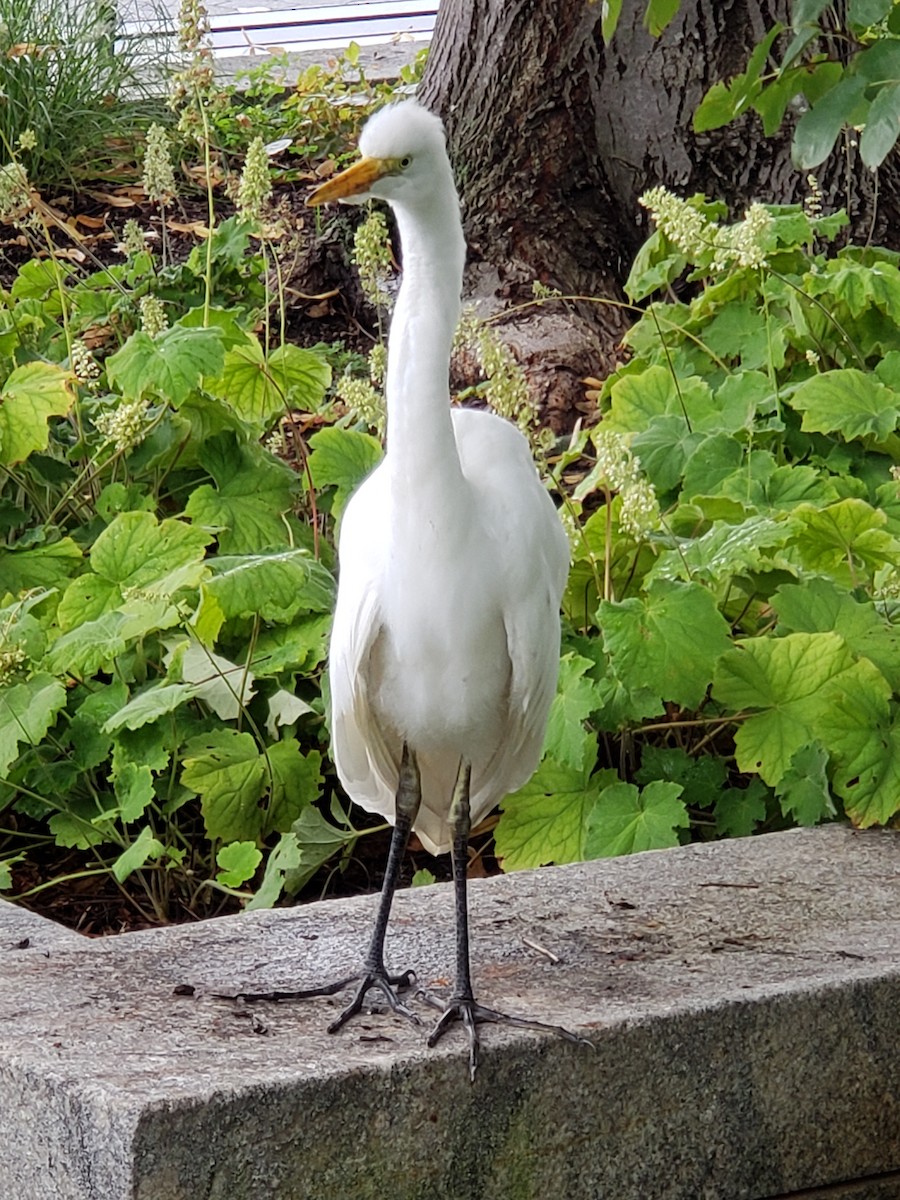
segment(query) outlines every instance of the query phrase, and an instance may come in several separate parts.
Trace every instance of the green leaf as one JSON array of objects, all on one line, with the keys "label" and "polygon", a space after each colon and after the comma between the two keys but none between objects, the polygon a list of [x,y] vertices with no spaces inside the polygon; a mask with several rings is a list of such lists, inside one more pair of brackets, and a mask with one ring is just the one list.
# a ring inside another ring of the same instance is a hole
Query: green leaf
[{"label": "green leaf", "polygon": [[131,761],[123,761],[112,774],[121,818],[124,823],[137,822],[153,799],[154,793],[152,773],[149,766]]},{"label": "green leaf", "polygon": [[267,825],[269,829],[283,833],[288,831],[299,818],[305,808],[320,798],[324,779],[321,772],[322,758],[318,751],[313,750],[303,754],[296,739],[290,738],[270,745],[266,751],[271,775],[271,794]]},{"label": "green leaf", "polygon": [[569,652],[562,657],[556,694],[551,705],[544,748],[544,752],[561,765],[576,770],[593,765],[584,761],[586,750],[591,744],[590,738],[586,743],[583,723],[598,704],[594,682],[584,676],[594,665],[591,660]]},{"label": "green leaf", "polygon": [[176,709],[195,695],[196,689],[192,686],[180,683],[163,683],[152,685],[132,699],[107,720],[103,727],[106,732],[112,734],[124,728],[135,730]]},{"label": "green leaf", "polygon": [[710,808],[715,804],[722,790],[726,776],[726,768],[722,759],[705,756],[694,758],[681,749],[646,745],[642,751],[640,768],[635,774],[635,781],[642,785],[658,780],[679,784],[684,792],[689,796],[692,806],[699,808]]},{"label": "green leaf", "polygon": [[[158,523],[156,516],[144,511],[122,513],[97,537],[91,552],[91,565],[95,573],[126,588],[147,588],[182,568],[194,566],[202,562],[211,536],[205,531],[174,518],[167,518]],[[198,577],[193,571],[182,577],[188,585]]]},{"label": "green leaf", "polygon": [[256,642],[252,665],[257,676],[277,675],[283,672],[301,670],[308,672],[324,661],[327,653],[328,634],[331,623],[330,615],[321,616],[317,615],[296,620],[291,626],[263,630]]},{"label": "green leaf", "polygon": [[86,678],[109,666],[125,650],[126,644],[122,631],[126,618],[121,612],[110,612],[96,620],[86,621],[60,636],[51,646],[45,660],[46,667],[56,674]]},{"label": "green leaf", "polygon": [[208,561],[213,575],[204,585],[204,591],[215,598],[226,618],[258,616],[268,622],[285,623],[291,620],[303,609],[329,613],[333,605],[334,586],[330,575],[304,548],[253,555],[223,556]]},{"label": "green leaf", "polygon": [[737,98],[730,86],[722,81],[717,81],[708,90],[695,110],[693,117],[693,132],[701,133],[720,128],[727,124],[737,116]]},{"label": "green leaf", "polygon": [[289,539],[285,518],[292,508],[294,495],[300,483],[289,467],[261,450],[238,444],[232,434],[225,433],[209,440],[203,446],[200,456],[201,464],[215,480],[217,486],[201,485],[192,492],[184,511],[193,522],[215,532],[221,554],[251,553],[286,545]]},{"label": "green leaf", "polygon": [[716,661],[730,646],[728,625],[718,611],[713,596],[699,584],[653,579],[645,597],[616,602],[602,601],[598,611],[598,621],[614,672],[618,678],[628,681],[629,687],[644,687],[689,709],[699,705],[711,680]]},{"label": "green leaf", "polygon": [[766,819],[767,813],[766,799],[768,792],[766,787],[759,778],[752,778],[746,788],[729,788],[722,792],[715,806],[716,833],[725,836],[739,837],[751,835],[756,827]]},{"label": "green leaf", "polygon": [[900,82],[891,82],[884,85],[879,91],[871,105],[859,143],[860,154],[865,165],[872,170],[879,167],[895,145],[900,131]]},{"label": "green leaf", "polygon": [[339,516],[353,491],[381,460],[383,452],[379,441],[370,435],[357,431],[329,427],[319,431],[310,438],[312,453],[308,462],[314,485],[318,488],[335,486],[336,494],[333,509],[335,515]]},{"label": "green leaf", "polygon": [[23,742],[33,745],[40,743],[66,704],[66,690],[60,681],[47,674],[36,674],[25,682],[9,686],[0,687],[0,777],[5,777],[18,753],[18,745]]},{"label": "green leaf", "polygon": [[562,766],[547,757],[529,783],[502,801],[502,813],[495,830],[496,855],[507,871],[555,863],[573,862],[582,859],[587,816],[596,803],[602,787],[616,778],[612,771],[589,774],[596,756],[595,750],[593,755],[585,754],[586,767],[580,770]]},{"label": "green leaf", "polygon": [[816,741],[799,749],[793,754],[789,768],[775,786],[775,793],[779,800],[783,816],[793,818],[799,826],[811,826],[836,814],[829,786],[827,772],[829,757],[828,751]]},{"label": "green leaf", "polygon": [[141,830],[134,842],[123,851],[115,861],[112,868],[113,874],[119,883],[124,882],[135,870],[139,870],[145,866],[148,861],[156,860],[162,856],[165,851],[163,844],[154,837],[150,826],[146,825]]},{"label": "green leaf", "polygon": [[0,391],[0,464],[12,466],[25,460],[34,452],[47,449],[49,442],[48,420],[52,417],[67,415],[74,399],[70,375],[56,364],[31,362],[13,369]]},{"label": "green leaf", "polygon": [[69,536],[51,544],[39,546],[32,549],[8,550],[0,547],[0,590],[15,593],[40,588],[51,588],[60,583],[69,580],[80,569],[82,562],[82,551]]},{"label": "green leaf", "polygon": [[604,42],[608,44],[614,35],[621,14],[622,0],[607,0],[602,9],[601,22],[601,34]]},{"label": "green leaf", "polygon": [[252,735],[231,730],[220,730],[191,739],[185,748],[181,778],[182,785],[199,794],[207,835],[213,841],[255,840],[259,837],[263,818],[259,803],[264,793],[267,776],[265,761]]},{"label": "green leaf", "polygon": [[228,888],[238,888],[253,877],[262,860],[262,853],[253,841],[235,841],[224,846],[217,852],[216,861],[220,869],[217,875],[218,881]]},{"label": "green leaf", "polygon": [[698,445],[685,467],[681,497],[687,500],[699,495],[710,495],[717,492],[722,481],[734,473],[741,464],[745,452],[742,444],[729,434],[720,432],[708,436]]},{"label": "green leaf", "polygon": [[678,12],[680,5],[680,0],[647,0],[647,7],[644,18],[644,25],[653,37],[659,37]]},{"label": "green leaf", "polygon": [[668,414],[652,419],[645,430],[632,439],[631,448],[640,459],[641,467],[659,493],[671,491],[677,486],[686,467],[697,447],[704,439],[704,433],[692,430],[683,416],[679,414]]},{"label": "green leaf", "polygon": [[295,839],[299,852],[297,865],[286,870],[284,878],[285,888],[295,895],[316,873],[320,867],[336,854],[342,851],[358,837],[357,831],[351,827],[340,829],[326,820],[317,807],[310,805],[304,808],[294,825],[291,836]]},{"label": "green leaf", "polygon": [[900,693],[900,640],[893,625],[877,612],[874,602],[858,600],[848,591],[840,588],[830,579],[815,577],[802,583],[782,585],[769,602],[779,618],[779,630],[814,633],[833,631],[840,634],[856,656],[869,658],[890,683],[895,692]]},{"label": "green leaf", "polygon": [[828,157],[844,125],[858,123],[858,107],[865,93],[866,80],[857,75],[844,75],[838,83],[823,94],[818,101],[800,117],[795,130],[791,156],[800,170],[810,170],[820,165]]},{"label": "green leaf", "polygon": [[298,870],[301,862],[301,850],[294,833],[284,833],[268,857],[262,882],[252,899],[244,906],[247,911],[270,908],[277,902],[283,890],[287,874]]},{"label": "green leaf", "polygon": [[120,349],[106,360],[107,378],[118,387],[126,397],[137,399],[149,392],[165,399],[177,409],[206,376],[217,378],[222,372],[225,357],[219,328],[189,327],[178,322],[155,338],[140,330],[134,332]]},{"label": "green leaf", "polygon": [[720,659],[712,692],[715,698],[734,712],[750,710],[750,715],[741,722],[735,736],[736,758],[740,770],[759,774],[770,786],[778,783],[789,770],[793,756],[801,748],[816,739],[831,747],[833,741],[822,735],[825,720],[840,696],[858,700],[873,688],[886,696],[890,689],[881,674],[867,660],[856,661],[843,639],[837,633],[796,633],[783,638],[748,639]]},{"label": "green leaf", "polygon": [[322,401],[331,382],[332,373],[329,365],[320,355],[309,349],[302,348],[289,342],[284,342],[275,348],[270,355],[269,368],[291,408],[314,412]]},{"label": "green leaf", "polygon": [[822,741],[828,746],[837,765],[833,781],[834,791],[843,799],[846,815],[857,825],[864,828],[876,824],[888,824],[900,809],[900,725],[890,716],[885,689],[880,691],[876,683],[867,693],[837,694],[832,708],[821,720]]},{"label": "green leaf", "polygon": [[677,829],[689,827],[690,822],[685,803],[680,798],[683,789],[679,784],[655,780],[640,790],[633,784],[618,782],[604,789],[589,816],[583,856],[587,859],[615,856],[647,850],[673,847],[681,844]]},{"label": "green leaf", "polygon": [[820,510],[808,505],[798,506],[793,516],[799,523],[794,541],[804,564],[814,572],[831,575],[837,583],[853,588],[859,584],[861,576],[871,575],[883,565],[900,565],[900,541],[885,529],[887,516],[859,498],[849,497]]},{"label": "green leaf", "polygon": [[848,439],[860,438],[872,434],[881,441],[900,424],[900,396],[877,380],[873,374],[848,368],[829,371],[813,376],[799,385],[790,398],[791,407],[803,414],[802,429],[808,432],[840,432]]}]

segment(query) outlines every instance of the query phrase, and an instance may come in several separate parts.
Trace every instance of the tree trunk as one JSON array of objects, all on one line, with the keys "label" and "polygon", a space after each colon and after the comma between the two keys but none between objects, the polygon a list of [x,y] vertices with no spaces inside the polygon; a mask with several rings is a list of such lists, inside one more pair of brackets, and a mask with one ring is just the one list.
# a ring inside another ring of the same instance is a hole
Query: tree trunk
[{"label": "tree trunk", "polygon": [[[681,0],[680,13],[657,40],[641,26],[647,0],[625,0],[615,38],[605,47],[600,32],[602,4],[588,0],[443,0],[420,98],[445,119],[464,206],[466,230],[473,257],[480,263],[480,291],[489,279],[495,293],[510,301],[528,297],[535,278],[568,294],[622,302],[622,283],[649,226],[636,199],[648,187],[662,183],[684,197],[699,191],[726,201],[737,217],[752,200],[783,203],[801,200],[809,191],[806,176],[790,163],[790,120],[773,138],[765,139],[758,116],[751,113],[723,129],[696,136],[691,128],[694,110],[710,84],[744,70],[751,50],[775,20],[788,20],[788,0]],[[869,233],[873,223],[874,182],[847,138],[816,173],[828,208],[847,207],[857,228]],[[592,330],[591,374],[610,367],[615,345],[630,320],[626,310],[605,304],[580,303],[577,319]],[[883,168],[881,212],[875,220],[876,232],[897,218],[896,187],[885,187]],[[585,356],[577,356],[576,373],[584,369]]]}]

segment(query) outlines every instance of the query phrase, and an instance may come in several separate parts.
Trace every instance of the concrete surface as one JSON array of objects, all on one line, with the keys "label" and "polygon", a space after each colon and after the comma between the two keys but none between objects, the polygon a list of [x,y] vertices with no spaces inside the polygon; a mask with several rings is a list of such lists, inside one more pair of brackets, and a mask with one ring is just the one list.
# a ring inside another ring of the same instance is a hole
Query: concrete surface
[{"label": "concrete surface", "polygon": [[[332,1037],[324,1031],[340,1000],[240,1007],[210,992],[307,987],[346,972],[366,941],[374,898],[362,897],[107,939],[19,949],[0,937],[0,1199],[5,1200],[654,1200],[741,1200],[760,1197],[897,1200],[900,1188],[900,834],[830,827],[480,880],[471,887],[476,991],[485,1004],[575,1028],[593,1041],[593,1049],[541,1034],[486,1027],[484,1060],[474,1086],[469,1084],[464,1040],[459,1029],[429,1052],[422,1031],[391,1015],[368,1015]],[[399,894],[387,949],[391,966],[415,966],[425,984],[441,988],[453,963],[452,895],[440,885]],[[193,999],[172,994],[184,982],[201,989]]]}]

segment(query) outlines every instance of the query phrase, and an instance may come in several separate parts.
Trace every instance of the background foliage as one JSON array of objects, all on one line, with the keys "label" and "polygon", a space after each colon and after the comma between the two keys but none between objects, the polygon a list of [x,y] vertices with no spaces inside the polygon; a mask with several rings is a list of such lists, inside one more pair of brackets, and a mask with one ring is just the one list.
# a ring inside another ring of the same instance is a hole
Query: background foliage
[{"label": "background foliage", "polygon": [[[353,50],[332,70],[307,71],[286,101],[278,72],[255,72],[245,94],[212,98],[201,38],[188,27],[171,122],[191,179],[208,188],[208,236],[176,263],[164,239],[175,186],[171,164],[146,155],[143,180],[164,236],[157,252],[138,226],[123,234],[121,262],[102,267],[54,241],[55,216],[30,185],[56,170],[53,144],[24,111],[4,134],[2,214],[29,246],[0,302],[0,889],[15,889],[20,868],[37,853],[78,851],[77,875],[111,875],[148,920],[214,912],[230,902],[262,907],[300,889],[330,859],[344,865],[365,831],[347,811],[328,762],[323,673],[333,592],[334,522],[350,492],[379,459],[383,362],[340,349],[297,346],[286,340],[282,258],[292,247],[271,196],[264,140],[290,138],[288,173],[344,151],[366,109],[350,103],[351,91],[377,103],[389,93],[361,77]],[[573,546],[560,677],[543,763],[531,783],[504,803],[494,839],[504,869],[607,855],[848,816],[859,825],[893,822],[900,807],[899,652],[895,623],[900,595],[900,499],[896,475],[900,400],[900,263],[889,251],[843,243],[844,214],[822,214],[813,181],[805,207],[754,207],[734,225],[714,200],[647,194],[657,223],[627,281],[636,316],[618,370],[592,387],[598,419],[557,445],[537,428],[522,371],[486,326],[469,318],[460,337],[483,365],[486,381],[474,394],[523,426],[560,504]],[[774,66],[775,29],[738,79],[714,87],[695,117],[700,129],[753,107],[772,130],[803,79],[809,110],[797,125],[797,159],[808,167],[848,124],[862,124],[868,162],[880,162],[896,129],[895,11],[877,0],[854,0],[849,15],[858,50],[838,64],[819,54],[823,4],[796,3],[791,46]],[[356,255],[375,303],[384,301],[390,260],[377,219],[357,234]],[[678,6],[653,0],[647,20],[658,31]],[[238,212],[222,220],[219,181],[238,199]],[[99,146],[118,145],[106,128],[83,123]],[[116,119],[132,138],[144,128],[117,108]],[[535,305],[567,302],[538,288]],[[165,159],[165,132],[149,139]],[[27,94],[23,75],[3,86]]]}]

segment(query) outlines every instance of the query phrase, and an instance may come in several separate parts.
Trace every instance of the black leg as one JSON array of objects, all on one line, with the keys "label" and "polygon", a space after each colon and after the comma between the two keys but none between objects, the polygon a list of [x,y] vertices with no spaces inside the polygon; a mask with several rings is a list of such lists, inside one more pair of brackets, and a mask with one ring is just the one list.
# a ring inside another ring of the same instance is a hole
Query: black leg
[{"label": "black leg", "polygon": [[473,1083],[479,1062],[480,1041],[477,1029],[478,1023],[502,1023],[521,1028],[552,1032],[574,1042],[591,1043],[562,1027],[508,1015],[485,1007],[475,1001],[471,981],[468,926],[467,886],[468,844],[470,829],[470,797],[471,765],[461,761],[454,790],[450,813],[450,821],[453,834],[452,855],[457,938],[457,971],[454,992],[446,1005],[424,992],[419,993],[428,1003],[445,1009],[428,1038],[427,1045],[432,1048],[455,1021],[461,1022],[468,1036],[470,1077]]},{"label": "black leg", "polygon": [[390,912],[402,862],[412,826],[421,803],[421,786],[418,768],[415,757],[404,743],[399,776],[395,821],[372,938],[363,965],[363,972],[356,977],[360,982],[352,1001],[328,1027],[328,1032],[335,1032],[360,1011],[367,992],[376,986],[382,993],[393,1011],[397,1012],[418,1024],[420,1019],[399,1000],[395,987],[405,988],[411,985],[415,977],[413,972],[407,971],[398,976],[389,976],[384,964],[384,945]]},{"label": "black leg", "polygon": [[397,975],[388,974],[384,962],[384,945],[391,907],[403,858],[411,829],[421,803],[421,787],[418,766],[414,755],[405,744],[402,753],[396,802],[396,814],[384,879],[372,936],[363,964],[362,970],[332,983],[309,989],[253,993],[243,992],[227,997],[245,1003],[264,1001],[291,1001],[335,994],[351,983],[359,982],[352,1001],[328,1027],[330,1033],[335,1032],[361,1010],[366,994],[374,987],[380,991],[392,1010],[419,1024],[418,1016],[399,999],[398,991],[413,986],[415,973],[409,970]]}]

